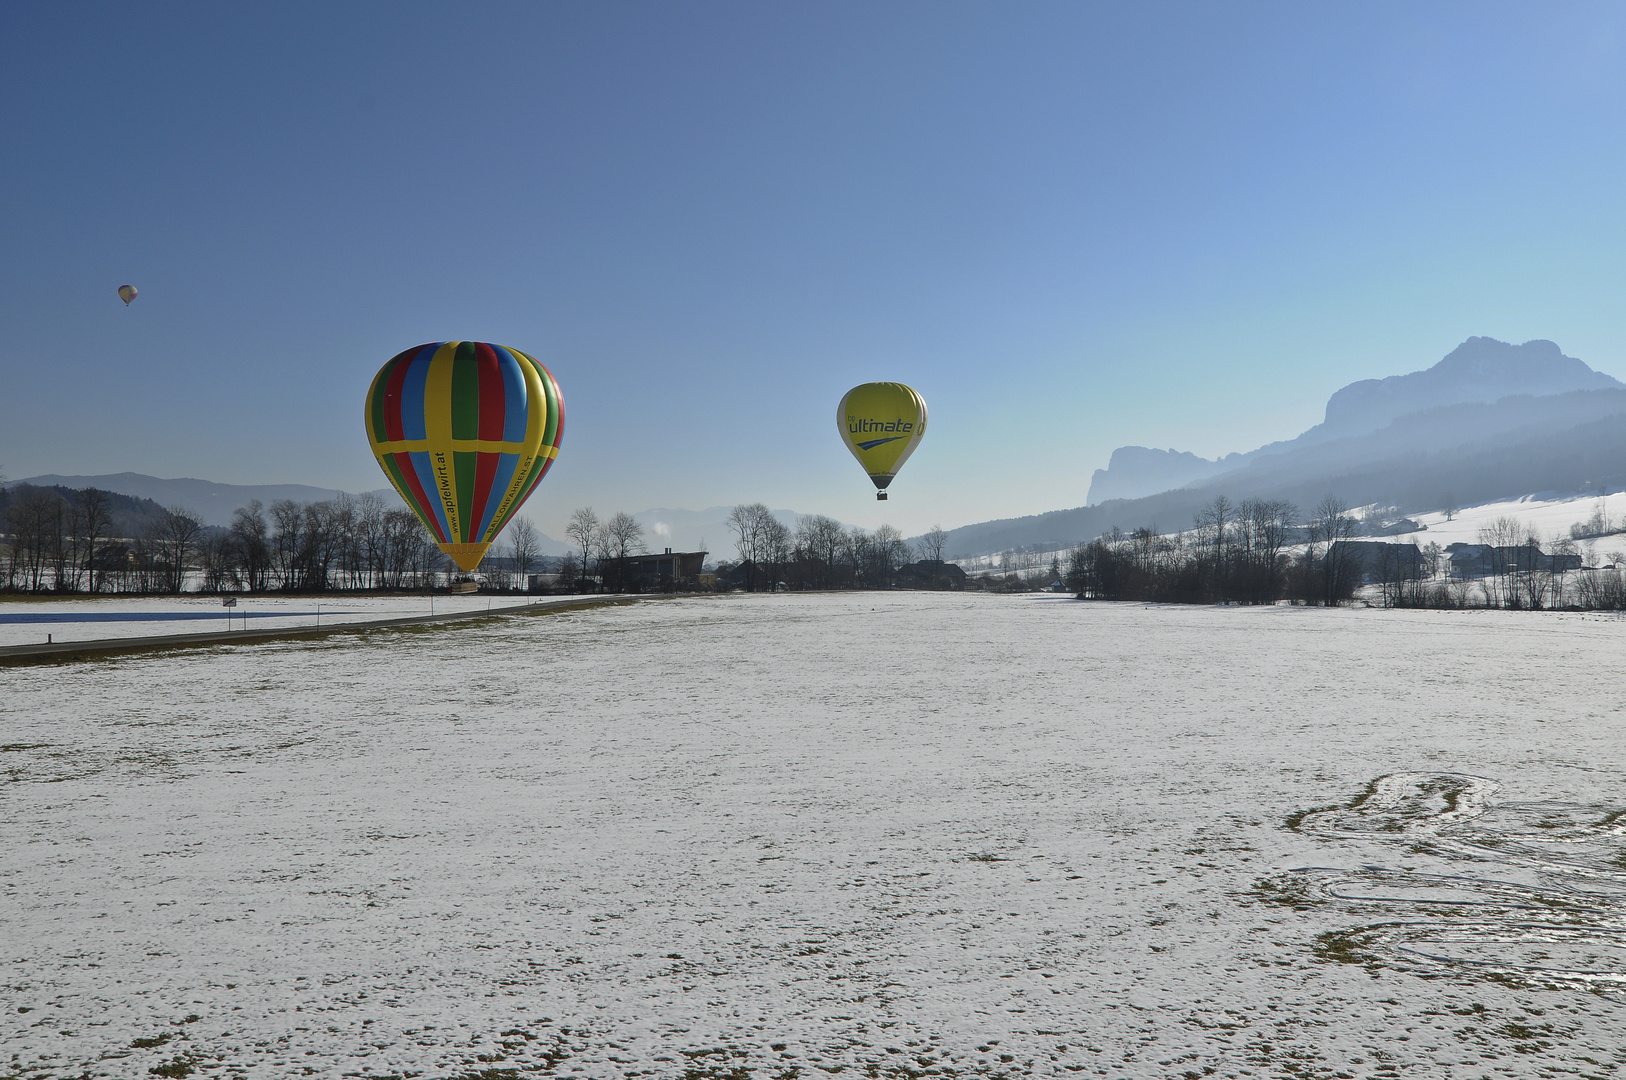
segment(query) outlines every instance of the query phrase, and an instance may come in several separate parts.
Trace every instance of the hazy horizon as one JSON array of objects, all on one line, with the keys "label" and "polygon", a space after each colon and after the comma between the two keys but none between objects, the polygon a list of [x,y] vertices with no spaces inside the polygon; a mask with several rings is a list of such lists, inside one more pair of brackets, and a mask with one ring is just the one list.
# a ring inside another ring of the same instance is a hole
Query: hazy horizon
[{"label": "hazy horizon", "polygon": [[[11,332],[0,360],[0,470],[8,476],[119,473],[368,491],[385,485],[361,432],[361,396],[384,360],[418,342],[466,336],[524,347],[553,369],[566,399],[562,456],[524,513],[555,537],[573,508],[709,507],[759,501],[908,533],[1084,505],[1092,472],[1121,444],[1174,448],[1210,458],[1299,435],[1340,385],[1428,368],[1467,337],[1548,338],[1598,371],[1626,376],[1624,217],[1613,183],[1626,156],[1626,13],[1612,6],[1179,7],[840,5],[773,9],[716,3],[685,8],[377,7],[210,11],[15,9],[0,42],[14,85],[0,128],[11,147],[0,315]],[[931,431],[882,504],[840,444],[832,416],[842,391],[869,378],[909,381],[931,406]],[[127,309],[113,293],[126,281],[142,291]]]}]

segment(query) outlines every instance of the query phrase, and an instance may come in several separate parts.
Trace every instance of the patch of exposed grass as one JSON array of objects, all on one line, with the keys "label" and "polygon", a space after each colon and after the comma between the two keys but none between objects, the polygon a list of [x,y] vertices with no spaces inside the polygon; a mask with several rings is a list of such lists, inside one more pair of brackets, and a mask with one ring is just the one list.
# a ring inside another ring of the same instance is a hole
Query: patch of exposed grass
[{"label": "patch of exposed grass", "polygon": [[1325,897],[1314,894],[1312,883],[1306,878],[1278,878],[1280,879],[1262,878],[1254,882],[1251,891],[1253,898],[1260,902],[1290,907],[1302,911],[1327,903]]},{"label": "patch of exposed grass", "polygon": [[1364,789],[1345,803],[1327,805],[1294,812],[1288,815],[1284,820],[1284,827],[1291,831],[1301,831],[1301,827],[1305,819],[1316,814],[1344,810],[1352,810],[1360,808],[1376,793],[1378,780],[1374,779],[1368,783]]},{"label": "patch of exposed grass", "polygon": [[705,1064],[705,1065],[687,1067],[682,1074],[682,1080],[753,1080],[751,1072],[742,1066],[727,1067]]},{"label": "patch of exposed grass", "polygon": [[1376,958],[1370,947],[1378,941],[1378,934],[1357,930],[1344,931],[1329,931],[1318,935],[1312,948],[1314,955],[1322,961],[1362,965],[1375,962]]}]

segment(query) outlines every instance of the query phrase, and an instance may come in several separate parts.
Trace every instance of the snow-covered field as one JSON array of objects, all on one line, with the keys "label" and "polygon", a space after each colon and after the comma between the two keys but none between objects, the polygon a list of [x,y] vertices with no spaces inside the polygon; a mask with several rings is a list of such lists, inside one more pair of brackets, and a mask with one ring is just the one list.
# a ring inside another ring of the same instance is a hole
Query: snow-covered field
[{"label": "snow-covered field", "polygon": [[[1626,492],[1607,495],[1544,497],[1537,495],[1461,508],[1448,522],[1443,512],[1411,515],[1425,530],[1393,538],[1401,542],[1437,543],[1443,548],[1454,542],[1478,543],[1480,530],[1502,517],[1511,517],[1539,533],[1544,545],[1555,539],[1568,537],[1571,524],[1588,521],[1596,511],[1606,514],[1610,524],[1617,528],[1626,525]],[[1626,550],[1626,534],[1599,537],[1596,542],[1599,557],[1614,549]]]},{"label": "snow-covered field", "polygon": [[1626,1064],[1626,775],[1622,775],[1625,623],[1610,617],[1542,613],[1144,607],[980,594],[851,594],[675,600],[447,629],[0,671],[0,1076],[203,1076],[791,1078],[826,1076],[1613,1076]]},{"label": "snow-covered field", "polygon": [[341,594],[325,597],[284,597],[257,595],[240,597],[236,608],[224,608],[219,597],[184,594],[172,597],[105,597],[58,600],[0,600],[0,646],[42,643],[49,637],[59,643],[115,638],[204,633],[214,631],[302,628],[481,610],[526,604],[524,596],[444,596],[347,597]]}]

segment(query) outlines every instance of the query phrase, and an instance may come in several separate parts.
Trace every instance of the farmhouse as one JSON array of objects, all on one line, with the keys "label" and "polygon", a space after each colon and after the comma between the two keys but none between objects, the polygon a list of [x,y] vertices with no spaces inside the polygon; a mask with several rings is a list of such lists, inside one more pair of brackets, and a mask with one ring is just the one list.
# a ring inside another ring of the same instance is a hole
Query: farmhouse
[{"label": "farmhouse", "polygon": [[707,552],[675,552],[669,547],[661,553],[628,556],[624,561],[624,579],[628,587],[638,591],[671,591],[698,586]]}]

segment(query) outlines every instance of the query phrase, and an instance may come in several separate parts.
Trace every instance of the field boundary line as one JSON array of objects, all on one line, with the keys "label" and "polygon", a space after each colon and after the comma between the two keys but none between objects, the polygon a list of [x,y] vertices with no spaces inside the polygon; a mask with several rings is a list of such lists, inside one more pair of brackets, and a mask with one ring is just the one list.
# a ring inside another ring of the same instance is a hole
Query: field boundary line
[{"label": "field boundary line", "polygon": [[337,635],[414,627],[445,627],[489,619],[550,614],[637,603],[647,599],[665,598],[666,593],[651,596],[599,595],[473,611],[343,623],[320,627],[291,627],[100,639],[84,641],[0,647],[0,667],[92,660],[122,654],[174,650],[190,650],[220,646],[285,641],[325,639]]}]

